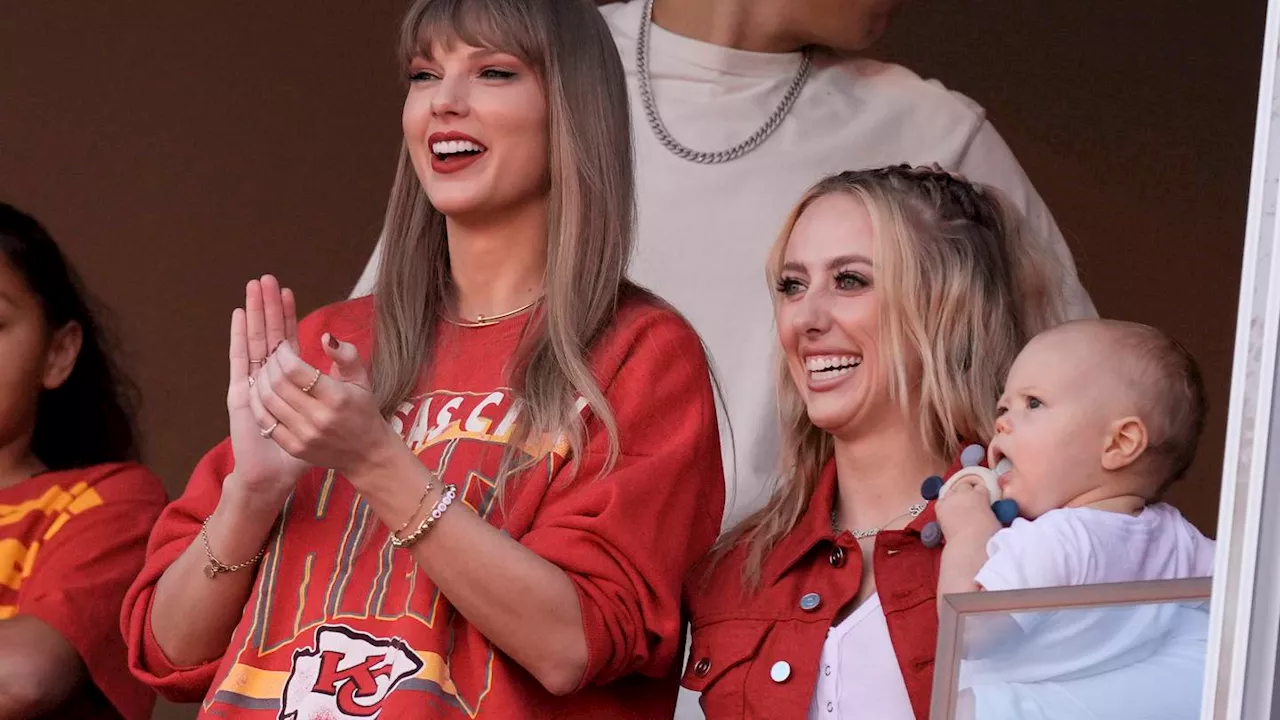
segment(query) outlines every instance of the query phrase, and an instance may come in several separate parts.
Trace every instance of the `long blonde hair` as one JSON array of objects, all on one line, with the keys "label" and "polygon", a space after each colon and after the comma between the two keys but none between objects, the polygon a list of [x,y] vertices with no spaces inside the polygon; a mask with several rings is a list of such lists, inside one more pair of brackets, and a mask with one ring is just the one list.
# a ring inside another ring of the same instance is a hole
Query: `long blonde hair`
[{"label": "long blonde hair", "polygon": [[[614,319],[633,243],[634,189],[630,119],[624,72],[609,30],[593,4],[585,0],[417,0],[403,19],[399,48],[405,65],[436,41],[459,40],[473,46],[494,48],[517,56],[537,74],[548,100],[550,189],[548,194],[547,259],[542,306],[507,367],[523,420],[513,429],[500,477],[510,474],[512,450],[534,439],[565,434],[576,458],[584,446],[585,424],[574,403],[581,396],[609,435],[608,468],[618,453],[616,420],[586,361],[587,351]],[[437,322],[446,306],[451,286],[445,216],[431,205],[416,174],[406,146],[402,146],[384,227],[383,249],[375,288],[376,332],[373,371],[374,390],[383,413],[390,413],[415,388],[424,367],[430,364]]]},{"label": "long blonde hair", "polygon": [[[768,257],[767,271],[770,287],[776,288],[790,235],[799,217],[819,198],[841,192],[857,199],[868,209],[875,238],[876,288],[880,296],[880,361],[890,370],[889,393],[905,413],[915,413],[923,445],[937,457],[955,457],[963,441],[987,441],[993,424],[995,406],[1003,380],[1018,351],[1033,335],[1059,322],[1063,314],[1054,263],[1036,242],[1022,242],[1016,223],[994,191],[934,168],[914,168],[904,165],[832,175],[814,185],[791,212]],[[715,559],[740,543],[748,544],[743,579],[748,587],[758,585],[761,565],[770,550],[795,527],[807,509],[821,472],[835,452],[832,437],[809,420],[805,404],[789,373],[782,357],[777,378],[782,437],[781,473],[769,503],[726,534],[712,551]]]}]

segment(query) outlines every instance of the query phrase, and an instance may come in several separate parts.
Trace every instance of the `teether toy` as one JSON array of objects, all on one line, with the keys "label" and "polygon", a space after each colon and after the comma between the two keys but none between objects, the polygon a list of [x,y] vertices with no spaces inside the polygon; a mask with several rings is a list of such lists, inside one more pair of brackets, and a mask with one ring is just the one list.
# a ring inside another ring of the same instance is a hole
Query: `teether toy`
[{"label": "teether toy", "polygon": [[[1011,463],[1006,459],[1002,459],[994,471],[980,465],[986,454],[984,448],[975,444],[965,448],[961,455],[962,468],[945,481],[939,476],[931,476],[924,481],[921,492],[925,500],[934,501],[946,496],[958,480],[969,477],[978,477],[987,490],[992,504],[992,510],[1003,527],[1008,527],[1018,516],[1018,506],[1014,500],[1003,497],[1003,492],[997,478],[1009,469]],[[940,525],[935,521],[930,521],[921,530],[922,543],[927,547],[936,547],[941,544],[943,537]]]}]

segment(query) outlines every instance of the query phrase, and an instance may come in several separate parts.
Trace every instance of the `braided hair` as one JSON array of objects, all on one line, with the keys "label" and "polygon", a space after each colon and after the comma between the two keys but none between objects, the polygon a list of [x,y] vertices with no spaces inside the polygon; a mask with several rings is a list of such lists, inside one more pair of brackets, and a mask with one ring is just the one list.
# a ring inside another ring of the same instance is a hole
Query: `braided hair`
[{"label": "braided hair", "polygon": [[[898,165],[839,173],[818,181],[793,209],[770,255],[767,270],[771,287],[778,287],[790,235],[799,217],[818,199],[837,193],[855,198],[867,209],[874,236],[875,287],[879,297],[879,364],[888,369],[889,395],[909,417],[914,414],[923,447],[936,457],[956,457],[963,442],[981,442],[989,439],[1000,389],[1017,352],[1033,335],[1060,322],[1062,315],[1060,269],[1042,242],[1026,242],[1019,234],[1019,224],[997,192],[935,166]],[[777,380],[782,437],[781,475],[769,504],[726,534],[713,550],[711,564],[739,542],[748,545],[743,580],[749,587],[758,583],[760,569],[768,552],[803,516],[823,468],[834,454],[834,439],[810,421],[804,401],[781,358]]]}]

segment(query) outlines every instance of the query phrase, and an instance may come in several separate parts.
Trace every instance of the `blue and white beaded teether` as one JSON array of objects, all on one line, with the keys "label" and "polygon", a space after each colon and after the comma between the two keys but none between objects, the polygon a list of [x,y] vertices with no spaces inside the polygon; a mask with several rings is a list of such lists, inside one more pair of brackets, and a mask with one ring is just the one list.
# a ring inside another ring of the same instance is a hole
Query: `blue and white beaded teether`
[{"label": "blue and white beaded teether", "polygon": [[[986,456],[986,451],[982,446],[974,444],[966,447],[961,454],[961,463],[963,467],[944,482],[940,476],[931,476],[924,481],[921,492],[925,501],[935,501],[945,496],[959,479],[969,477],[977,477],[987,489],[992,505],[992,511],[1003,527],[1008,527],[1018,516],[1018,506],[1014,500],[1003,497],[1003,492],[997,478],[1011,467],[1011,463],[1006,459],[1001,460],[994,471],[980,465]],[[943,537],[942,531],[937,521],[931,521],[922,528],[921,535],[922,543],[927,547],[936,547],[942,543]]]}]

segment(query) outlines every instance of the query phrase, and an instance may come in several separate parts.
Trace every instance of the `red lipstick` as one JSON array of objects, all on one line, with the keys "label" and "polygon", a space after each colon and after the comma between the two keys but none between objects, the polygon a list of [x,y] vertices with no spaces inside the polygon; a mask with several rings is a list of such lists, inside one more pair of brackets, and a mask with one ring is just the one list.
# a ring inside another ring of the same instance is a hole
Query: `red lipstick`
[{"label": "red lipstick", "polygon": [[[440,174],[449,174],[458,172],[471,166],[487,152],[487,148],[475,138],[460,132],[451,131],[432,133],[428,138],[428,148],[431,153],[431,166],[433,171]],[[460,142],[469,143],[479,148],[479,151],[449,152],[442,154],[435,152],[437,143]]]}]

